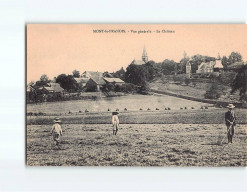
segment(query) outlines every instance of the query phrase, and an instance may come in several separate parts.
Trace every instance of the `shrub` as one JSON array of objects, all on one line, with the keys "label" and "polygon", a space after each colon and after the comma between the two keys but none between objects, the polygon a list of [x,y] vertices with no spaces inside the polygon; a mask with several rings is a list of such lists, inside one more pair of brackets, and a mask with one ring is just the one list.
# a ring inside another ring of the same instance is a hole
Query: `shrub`
[{"label": "shrub", "polygon": [[221,83],[229,86],[233,83],[232,82],[236,76],[238,74],[235,72],[221,72],[218,78]]},{"label": "shrub", "polygon": [[181,83],[185,81],[187,75],[185,74],[177,74],[179,75],[175,75],[174,74],[173,79],[175,82],[180,82]]},{"label": "shrub", "polygon": [[184,82],[185,82],[186,85],[189,85],[191,82],[192,81],[188,78],[186,78]]},{"label": "shrub", "polygon": [[223,94],[222,89],[220,89],[218,82],[213,82],[211,86],[206,92],[204,96],[206,99],[217,99]]}]

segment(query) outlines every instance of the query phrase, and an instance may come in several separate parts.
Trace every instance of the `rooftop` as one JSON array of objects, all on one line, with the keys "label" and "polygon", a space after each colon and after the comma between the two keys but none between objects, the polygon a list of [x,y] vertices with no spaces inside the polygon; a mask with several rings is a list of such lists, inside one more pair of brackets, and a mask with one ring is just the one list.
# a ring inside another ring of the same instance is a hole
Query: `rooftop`
[{"label": "rooftop", "polygon": [[104,81],[103,77],[91,77],[91,78],[95,83],[99,85],[103,85],[106,84],[105,79]]},{"label": "rooftop", "polygon": [[119,78],[104,78],[104,80],[106,80],[107,82],[114,83],[112,82],[120,83],[124,83],[124,81]]},{"label": "rooftop", "polygon": [[50,83],[48,85],[50,86],[47,87],[43,87],[47,90],[50,91],[61,92],[65,90],[59,85],[61,84],[58,83]]},{"label": "rooftop", "polygon": [[130,63],[136,65],[140,65],[147,64],[142,60],[135,60],[135,59]]}]

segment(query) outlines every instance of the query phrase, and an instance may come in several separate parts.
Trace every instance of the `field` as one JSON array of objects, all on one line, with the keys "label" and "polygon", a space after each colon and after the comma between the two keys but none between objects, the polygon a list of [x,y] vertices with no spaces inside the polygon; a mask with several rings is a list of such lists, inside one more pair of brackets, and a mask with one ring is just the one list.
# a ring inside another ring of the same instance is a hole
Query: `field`
[{"label": "field", "polygon": [[[101,99],[96,101],[80,101],[54,102],[43,104],[31,105],[27,105],[27,113],[33,112],[37,115],[28,115],[26,119],[27,128],[26,137],[26,153],[27,157],[26,162],[28,166],[242,166],[246,166],[246,140],[247,120],[246,109],[235,109],[237,120],[237,126],[233,144],[228,146],[226,136],[226,128],[224,124],[224,114],[227,109],[221,108],[216,108],[212,105],[161,95],[146,96],[138,95],[132,95],[130,96]],[[64,132],[60,146],[55,146],[51,139],[50,132],[55,116],[61,119]],[[120,129],[117,136],[112,136],[111,116],[111,112],[117,108],[121,109],[119,110]],[[84,108],[90,111],[84,113]],[[129,110],[123,110],[126,106]],[[106,111],[109,107],[111,111]],[[170,106],[169,110],[165,109]]]},{"label": "field", "polygon": [[[227,109],[220,109],[209,107],[208,109],[198,110],[170,110],[148,111],[138,111],[134,112],[124,111],[120,112],[119,119],[122,124],[177,124],[181,123],[186,124],[224,124],[224,115]],[[27,116],[27,125],[43,125],[52,124],[55,117],[59,116],[64,124],[111,124],[111,112],[95,112],[93,113],[75,113],[63,115],[55,114],[57,115],[33,116]],[[246,109],[235,109],[238,124],[247,124],[247,114]]]},{"label": "field", "polygon": [[[175,84],[169,83],[171,84],[165,85],[164,85],[162,81],[158,80],[156,82],[150,83],[150,87],[157,90],[170,92],[181,95],[195,97],[202,99],[204,99],[206,91],[210,88],[212,83],[200,82],[193,82],[195,83],[195,87],[192,83],[187,86]],[[239,102],[239,92],[236,92],[232,94],[230,93],[232,88],[226,85],[220,85],[220,88],[223,88],[223,93],[220,98],[217,99],[221,101],[226,101],[231,102],[229,101]]]},{"label": "field", "polygon": [[26,164],[32,166],[222,166],[226,167],[231,166],[246,166],[246,148],[246,130],[247,125],[237,125],[235,134],[233,144],[227,144],[226,133],[226,127],[222,124],[121,124],[117,137],[112,135],[112,126],[109,124],[61,124],[64,132],[60,146],[55,146],[52,142],[50,134],[51,125],[27,125],[27,142],[26,147],[27,159]]},{"label": "field", "polygon": [[134,94],[136,95],[131,95],[116,97],[112,97],[102,98],[94,100],[74,100],[68,101],[50,102],[34,104],[27,104],[27,113],[38,113],[40,112],[48,114],[58,114],[65,115],[69,113],[75,114],[78,113],[85,113],[85,109],[89,111],[89,113],[96,112],[96,113],[105,112],[109,110],[113,111],[117,109],[121,112],[125,110],[125,107],[129,111],[135,112],[140,110],[147,111],[149,108],[151,111],[155,111],[157,107],[160,110],[164,110],[169,107],[172,110],[180,110],[181,106],[183,108],[187,107],[189,110],[192,106],[195,109],[199,109],[203,106],[214,106],[207,104],[183,99],[165,95],[157,95],[159,94],[151,95],[140,95]]}]

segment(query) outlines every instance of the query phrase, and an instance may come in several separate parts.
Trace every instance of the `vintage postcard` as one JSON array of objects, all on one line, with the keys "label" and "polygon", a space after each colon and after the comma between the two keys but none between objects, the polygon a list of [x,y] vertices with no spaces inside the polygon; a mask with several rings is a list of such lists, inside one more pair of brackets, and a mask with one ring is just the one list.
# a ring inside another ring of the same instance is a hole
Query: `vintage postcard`
[{"label": "vintage postcard", "polygon": [[247,25],[241,24],[192,24],[188,25],[138,24],[27,24],[26,31],[26,165],[31,166],[128,166],[191,167],[245,167],[247,156],[247,106],[246,102],[247,74]]}]

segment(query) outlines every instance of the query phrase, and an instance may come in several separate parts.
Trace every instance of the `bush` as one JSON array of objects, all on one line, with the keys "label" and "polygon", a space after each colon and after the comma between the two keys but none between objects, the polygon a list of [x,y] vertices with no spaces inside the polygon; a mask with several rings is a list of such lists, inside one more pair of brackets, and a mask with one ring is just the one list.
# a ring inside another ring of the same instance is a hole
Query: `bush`
[{"label": "bush", "polygon": [[173,80],[176,82],[180,82],[180,83],[184,82],[187,76],[186,74],[178,74],[173,76]]},{"label": "bush", "polygon": [[223,94],[222,89],[220,89],[218,82],[213,82],[211,86],[206,92],[204,96],[206,99],[217,99]]},{"label": "bush", "polygon": [[238,74],[235,72],[224,72],[220,73],[220,74],[218,78],[220,83],[221,81],[221,83],[229,86],[233,83],[232,82],[236,76]]},{"label": "bush", "polygon": [[188,78],[186,78],[185,81],[184,81],[187,86],[191,83],[191,80]]},{"label": "bush", "polygon": [[131,83],[124,83],[126,84],[122,85],[123,92],[129,93],[136,92],[137,88],[137,86]]},{"label": "bush", "polygon": [[209,76],[210,79],[216,79],[218,76],[215,74],[211,73]]}]

